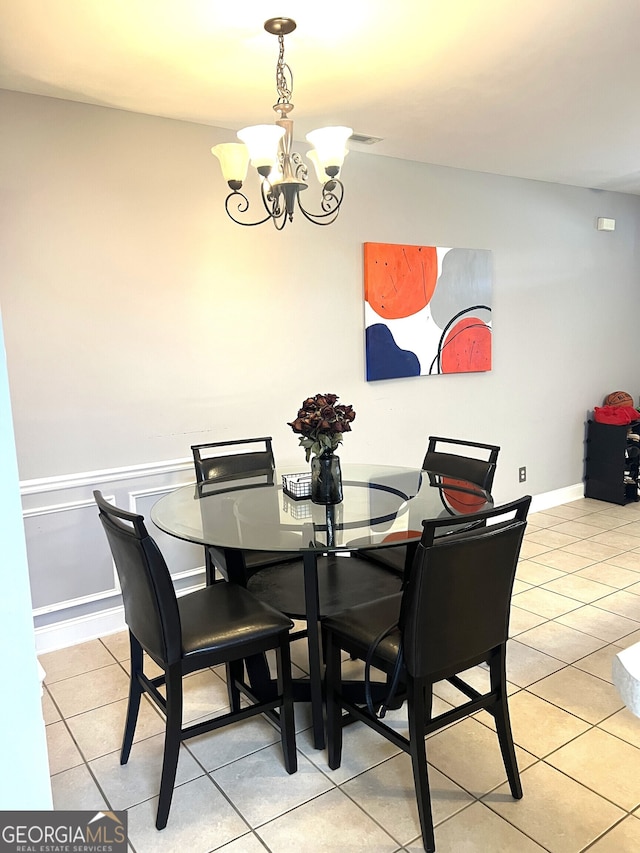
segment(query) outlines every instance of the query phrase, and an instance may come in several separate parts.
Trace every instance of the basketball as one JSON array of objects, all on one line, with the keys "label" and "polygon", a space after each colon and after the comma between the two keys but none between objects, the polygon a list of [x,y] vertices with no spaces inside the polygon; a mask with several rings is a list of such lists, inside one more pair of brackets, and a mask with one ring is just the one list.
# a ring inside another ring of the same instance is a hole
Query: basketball
[{"label": "basketball", "polygon": [[401,542],[410,539],[417,539],[421,537],[422,531],[420,530],[410,530],[408,531],[396,531],[387,535],[383,538],[382,542]]},{"label": "basketball", "polygon": [[476,492],[472,491],[473,486],[467,482],[449,477],[442,477],[443,494],[449,506],[460,514],[471,514],[487,507],[487,502],[480,489]]},{"label": "basketball", "polygon": [[614,391],[607,395],[604,400],[604,406],[615,406],[634,407],[634,404],[632,396],[626,392],[622,391]]}]

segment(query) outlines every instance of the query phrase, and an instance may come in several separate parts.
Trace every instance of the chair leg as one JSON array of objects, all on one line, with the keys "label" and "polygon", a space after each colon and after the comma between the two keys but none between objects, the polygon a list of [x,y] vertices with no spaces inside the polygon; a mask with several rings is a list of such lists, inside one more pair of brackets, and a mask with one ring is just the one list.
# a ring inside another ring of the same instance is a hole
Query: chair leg
[{"label": "chair leg", "polygon": [[226,672],[227,688],[230,710],[234,712],[240,711],[240,692],[236,684],[237,681],[243,681],[244,663],[243,659],[239,659],[231,662],[227,662],[225,666]]},{"label": "chair leg", "polygon": [[266,655],[262,653],[251,656],[245,659],[245,663],[248,681],[252,689],[258,695],[263,699],[276,694],[273,691],[275,686],[272,682],[269,666]]},{"label": "chair leg", "polygon": [[425,742],[424,735],[424,723],[430,716],[431,693],[429,690],[429,701],[425,702],[425,683],[408,679],[408,714],[410,751],[419,816],[424,848],[429,853],[435,852],[435,842],[429,785]]},{"label": "chair leg", "polygon": [[297,770],[297,758],[295,734],[295,724],[293,698],[293,691],[291,677],[291,664],[289,638],[288,633],[281,636],[280,644],[276,651],[278,692],[282,699],[279,716],[280,720],[281,739],[285,768],[288,774],[294,774]]},{"label": "chair leg", "polygon": [[326,631],[326,715],[328,762],[330,768],[334,770],[340,767],[341,761],[343,734],[342,719],[342,708],[337,698],[341,688],[341,650],[338,644],[334,642],[333,632]]},{"label": "chair leg", "polygon": [[164,753],[156,825],[159,830],[166,827],[174,788],[182,730],[182,717],[183,695],[182,674],[178,666],[173,665],[168,668],[166,676],[166,721]]},{"label": "chair leg", "polygon": [[132,746],[143,689],[138,679],[138,675],[143,669],[143,650],[136,638],[129,632],[131,658],[129,692],[128,703],[120,759],[120,764],[123,765],[127,763]]},{"label": "chair leg", "polygon": [[513,740],[508,706],[506,686],[506,670],[505,647],[501,646],[499,650],[493,655],[489,662],[490,666],[490,673],[491,691],[497,691],[500,698],[495,708],[494,718],[501,752],[512,796],[516,799],[521,799],[523,795]]}]

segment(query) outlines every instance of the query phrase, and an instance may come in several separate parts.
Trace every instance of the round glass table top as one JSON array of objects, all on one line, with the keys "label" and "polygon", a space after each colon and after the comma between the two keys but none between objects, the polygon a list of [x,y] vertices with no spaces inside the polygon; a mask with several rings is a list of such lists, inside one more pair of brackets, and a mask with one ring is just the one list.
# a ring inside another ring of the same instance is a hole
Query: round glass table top
[{"label": "round glass table top", "polygon": [[471,483],[418,469],[366,464],[346,464],[342,466],[343,501],[333,506],[316,505],[309,499],[295,500],[283,491],[281,471],[268,476],[212,481],[184,486],[160,498],[151,509],[151,519],[164,532],[187,541],[224,548],[275,551],[334,551],[391,546],[421,538],[423,520],[478,512],[493,507],[493,500],[489,494]]}]

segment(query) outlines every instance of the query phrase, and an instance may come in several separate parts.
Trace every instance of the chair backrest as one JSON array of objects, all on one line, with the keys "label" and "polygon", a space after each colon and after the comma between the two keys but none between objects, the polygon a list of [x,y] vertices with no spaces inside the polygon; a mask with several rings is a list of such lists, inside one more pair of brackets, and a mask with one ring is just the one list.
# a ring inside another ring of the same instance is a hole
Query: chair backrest
[{"label": "chair backrest", "polygon": [[[432,472],[469,481],[490,492],[493,483],[500,446],[435,436],[430,436],[427,451],[423,461],[422,468]],[[464,449],[470,451],[472,455],[462,455],[456,451]],[[441,446],[446,444],[446,449],[442,451]]]},{"label": "chair backrest", "polygon": [[[507,640],[512,588],[531,498],[527,496],[512,503],[473,515],[423,522],[423,532],[403,594],[400,619],[405,663],[410,674],[416,677],[433,677],[434,681],[465,669],[486,658],[487,653]],[[455,526],[466,526],[477,520],[488,520],[487,526],[456,533]],[[437,537],[438,528],[446,526],[455,530],[450,535]]]},{"label": "chair backrest", "polygon": [[[193,445],[192,449],[197,482],[232,480],[241,478],[263,476],[272,482],[275,465],[271,437],[262,437]],[[263,445],[258,449],[250,449],[251,445],[256,446]]]},{"label": "chair backrest", "polygon": [[154,659],[170,664],[179,660],[181,656],[181,624],[175,592],[167,565],[156,543],[147,532],[143,517],[116,507],[107,502],[99,490],[92,492],[99,509],[99,517],[103,525],[119,577],[122,593],[126,624],[142,646]]}]

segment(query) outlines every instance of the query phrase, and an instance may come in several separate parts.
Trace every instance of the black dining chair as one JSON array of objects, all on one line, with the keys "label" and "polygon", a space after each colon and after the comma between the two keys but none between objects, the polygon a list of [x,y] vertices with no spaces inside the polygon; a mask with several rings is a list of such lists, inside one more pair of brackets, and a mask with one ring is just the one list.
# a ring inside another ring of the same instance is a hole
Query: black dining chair
[{"label": "black dining chair", "polygon": [[[97,489],[94,496],[120,580],[126,623],[129,630],[131,657],[129,696],[120,762],[126,765],[131,751],[142,693],[146,693],[160,709],[166,719],[164,751],[156,823],[157,830],[167,825],[175,780],[180,745],[182,741],[258,714],[266,714],[280,729],[285,768],[292,774],[297,768],[292,691],[289,633],[293,623],[283,614],[258,600],[242,586],[230,583],[214,584],[177,598],[166,563],[156,543],[147,532],[143,516],[112,506]],[[230,712],[185,727],[182,722],[183,702],[183,679],[186,675],[221,664],[225,664],[230,706]],[[244,679],[244,658],[275,650],[277,674],[277,691],[264,701],[255,701],[250,688]],[[144,673],[144,652],[163,670],[161,675],[149,679]],[[251,702],[241,708],[241,695]]]},{"label": "black dining chair", "polygon": [[486,491],[490,492],[493,484],[500,447],[495,445],[471,441],[433,436],[429,436],[428,447],[423,461],[422,468],[441,475],[460,479],[474,484]]},{"label": "black dining chair", "polygon": [[[457,480],[475,485],[485,491],[490,492],[493,484],[500,447],[495,445],[430,435],[426,452],[421,469],[429,472],[432,483],[448,485],[449,490],[456,488]],[[364,549],[359,552],[358,556],[376,563],[403,577],[406,567],[411,562],[414,551],[401,544],[396,546],[370,550]]]},{"label": "black dining chair", "polygon": [[[241,481],[247,486],[274,485],[275,463],[271,437],[252,438],[214,442],[195,445],[191,446],[197,483],[218,484],[222,487]],[[299,553],[252,551],[243,551],[244,565],[247,580],[254,572],[265,568],[299,560]],[[225,579],[228,575],[227,559],[223,550],[212,546],[205,546],[205,567],[207,583],[216,582],[218,571]]]},{"label": "black dining chair", "polygon": [[[306,608],[302,558],[299,552],[275,552],[244,550],[240,560],[218,548],[207,546],[207,583],[213,582],[215,569],[220,570],[224,577],[232,577],[245,585],[257,598],[270,604],[295,619],[306,620]],[[201,444],[192,446],[197,482],[230,487],[235,482],[242,487],[278,486],[275,482],[275,462],[271,436]],[[353,560],[346,566],[344,558],[332,554],[319,557],[317,566],[320,616],[325,615],[352,605],[396,592],[400,589],[400,581],[381,568],[373,565],[355,567]],[[228,564],[234,557],[233,565]]]},{"label": "black dining chair", "polygon": [[[344,726],[355,720],[362,722],[411,755],[421,830],[425,851],[435,851],[435,844],[428,777],[425,736],[482,709],[492,714],[512,796],[518,800],[522,794],[507,705],[506,650],[512,588],[531,498],[528,496],[470,519],[491,522],[483,527],[437,537],[440,527],[453,524],[450,518],[424,522],[422,537],[402,593],[349,609],[326,619],[323,624],[327,662],[326,678],[328,762],[331,769],[340,767]],[[340,667],[343,652],[365,661],[364,691],[367,702],[346,698]],[[442,680],[447,680],[468,699],[464,704],[432,717],[433,684]],[[396,706],[397,691],[407,699],[408,738],[382,721],[387,707]],[[482,694],[459,675],[477,664],[488,664],[489,690]],[[370,667],[379,669],[388,676],[389,692],[385,700],[373,702],[370,697]],[[467,516],[452,520],[461,528],[470,520]]]}]

